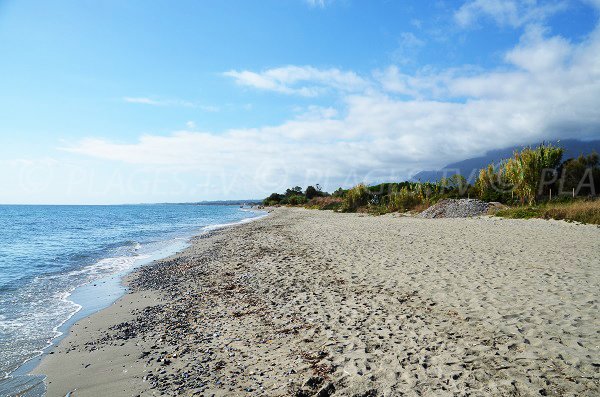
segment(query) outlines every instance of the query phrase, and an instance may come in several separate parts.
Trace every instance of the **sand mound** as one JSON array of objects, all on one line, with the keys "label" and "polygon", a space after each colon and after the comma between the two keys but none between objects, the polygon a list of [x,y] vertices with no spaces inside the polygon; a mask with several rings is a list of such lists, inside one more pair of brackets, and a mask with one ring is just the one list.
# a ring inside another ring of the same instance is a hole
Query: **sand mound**
[{"label": "sand mound", "polygon": [[483,215],[486,214],[490,206],[490,203],[475,199],[445,199],[430,207],[421,213],[421,216],[425,218],[463,218]]}]

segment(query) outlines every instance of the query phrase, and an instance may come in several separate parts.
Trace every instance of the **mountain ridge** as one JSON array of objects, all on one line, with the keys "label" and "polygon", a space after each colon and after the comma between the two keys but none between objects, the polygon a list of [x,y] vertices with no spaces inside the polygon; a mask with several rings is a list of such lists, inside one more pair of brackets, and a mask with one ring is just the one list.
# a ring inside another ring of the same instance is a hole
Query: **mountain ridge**
[{"label": "mountain ridge", "polygon": [[[529,146],[536,147],[539,143],[528,145],[520,145],[487,151],[485,155],[471,158],[449,164],[437,170],[427,170],[421,171],[411,177],[410,180],[425,182],[429,181],[434,182],[444,177],[448,177],[458,173],[466,178],[470,182],[474,182],[477,177],[479,170],[491,163],[496,164],[504,159],[510,158],[515,150]],[[587,155],[593,151],[600,153],[600,140],[584,141],[573,139],[566,139],[564,140],[559,140],[558,144],[565,149],[563,156],[563,161],[568,159],[577,157],[581,154]]]}]

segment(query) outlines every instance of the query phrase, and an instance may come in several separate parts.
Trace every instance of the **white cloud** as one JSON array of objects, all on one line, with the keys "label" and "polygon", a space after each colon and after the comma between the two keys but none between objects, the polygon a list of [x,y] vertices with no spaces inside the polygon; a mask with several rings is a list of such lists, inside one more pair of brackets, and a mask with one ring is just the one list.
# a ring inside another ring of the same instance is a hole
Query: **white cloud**
[{"label": "white cloud", "polygon": [[326,0],[305,0],[307,4],[311,7],[315,7],[324,8],[326,5]]},{"label": "white cloud", "polygon": [[132,103],[150,105],[155,106],[159,106],[163,105],[163,103],[159,101],[153,100],[149,98],[145,97],[124,97],[123,99],[125,102]]},{"label": "white cloud", "polygon": [[490,19],[501,26],[520,27],[527,23],[543,21],[550,16],[560,11],[565,9],[567,5],[566,1],[549,1],[523,0],[470,0],[465,3],[455,12],[454,17],[457,23],[462,27],[470,27],[477,24],[478,21],[485,18]]},{"label": "white cloud", "polygon": [[421,39],[411,32],[402,32],[399,37],[397,47],[391,54],[391,58],[394,62],[405,65],[408,64],[415,63],[419,52],[422,47],[426,44],[425,40]]},{"label": "white cloud", "polygon": [[539,26],[531,25],[526,30],[518,46],[506,54],[506,60],[522,69],[532,72],[542,72],[565,65],[567,58],[571,55],[572,49],[570,43],[562,37],[556,36],[548,39],[544,39],[545,29]]},{"label": "white cloud", "polygon": [[273,91],[288,94],[293,94],[310,97],[319,95],[332,88],[338,90],[350,92],[366,89],[367,85],[366,81],[353,72],[342,71],[336,68],[324,69],[319,69],[309,66],[288,66],[284,67],[269,69],[260,73],[249,71],[238,71],[232,70],[224,73],[225,76],[233,78],[238,84],[264,90]]},{"label": "white cloud", "polygon": [[415,74],[408,74],[393,66],[375,72],[370,77],[333,69],[288,66],[259,73],[247,72],[229,72],[240,84],[287,93],[306,88],[336,90],[342,105],[337,108],[311,106],[294,118],[278,125],[244,129],[234,129],[220,133],[192,131],[179,131],[167,136],[144,136],[136,143],[124,144],[101,139],[86,139],[64,148],[70,152],[102,159],[141,165],[192,170],[200,175],[226,175],[225,180],[235,180],[244,185],[243,191],[257,197],[292,184],[322,183],[329,189],[363,180],[402,179],[422,169],[430,169],[480,154],[491,149],[561,138],[597,138],[600,133],[600,29],[596,29],[582,43],[573,43],[557,36],[549,38],[542,28],[529,27],[515,46],[505,54],[506,64],[497,70],[484,71],[466,67],[442,71],[422,70]]},{"label": "white cloud", "polygon": [[302,120],[311,120],[318,119],[316,120],[326,119],[330,119],[334,118],[338,116],[338,110],[332,107],[323,107],[311,105],[306,108],[300,108],[294,109],[301,114],[296,118]]},{"label": "white cloud", "polygon": [[122,97],[123,101],[134,104],[138,104],[154,106],[167,107],[183,107],[194,108],[202,110],[208,112],[216,112],[220,110],[217,106],[204,105],[189,101],[178,99],[155,99],[147,97]]},{"label": "white cloud", "polygon": [[405,46],[414,47],[419,47],[425,45],[425,41],[415,36],[414,33],[410,32],[403,32],[400,36],[400,41],[401,45]]}]

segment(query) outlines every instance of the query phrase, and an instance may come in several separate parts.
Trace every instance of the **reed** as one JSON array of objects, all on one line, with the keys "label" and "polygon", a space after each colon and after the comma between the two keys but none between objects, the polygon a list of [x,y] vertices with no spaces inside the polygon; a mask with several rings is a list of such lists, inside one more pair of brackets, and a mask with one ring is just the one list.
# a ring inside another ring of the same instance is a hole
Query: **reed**
[{"label": "reed", "polygon": [[387,199],[386,208],[388,212],[404,211],[411,210],[417,206],[423,203],[424,199],[421,192],[412,191],[406,186],[398,190],[391,192]]},{"label": "reed", "polygon": [[520,151],[515,151],[512,158],[507,161],[504,165],[504,172],[507,178],[512,185],[514,193],[520,200],[522,204],[526,203],[530,205],[534,204],[538,195],[543,194],[542,190],[545,176],[545,170],[553,172],[560,165],[563,152],[563,148],[544,143],[533,149],[528,147]]},{"label": "reed", "polygon": [[504,161],[497,166],[491,164],[480,171],[476,184],[476,189],[481,199],[488,201],[497,201],[508,202],[510,197],[510,201],[517,198],[521,204],[533,205],[538,197],[544,194],[547,173],[554,174],[562,161],[563,148],[543,143],[535,148],[526,147],[520,151],[515,151],[512,158]]},{"label": "reed", "polygon": [[351,212],[355,211],[361,207],[367,206],[372,196],[371,192],[366,185],[361,183],[350,189],[346,192],[344,196],[344,201],[341,210],[344,212]]}]

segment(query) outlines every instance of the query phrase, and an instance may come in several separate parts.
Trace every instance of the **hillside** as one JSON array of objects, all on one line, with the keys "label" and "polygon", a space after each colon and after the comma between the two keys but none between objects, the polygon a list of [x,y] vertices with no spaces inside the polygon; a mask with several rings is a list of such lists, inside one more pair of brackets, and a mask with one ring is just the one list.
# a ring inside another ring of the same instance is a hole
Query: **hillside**
[{"label": "hillside", "polygon": [[[412,176],[411,180],[425,182],[430,181],[432,182],[458,173],[464,176],[472,183],[477,177],[479,170],[491,163],[497,163],[502,160],[512,156],[514,150],[523,148],[521,146],[515,146],[506,148],[489,151],[483,156],[472,158],[449,164],[439,170],[422,171]],[[596,152],[600,153],[600,140],[588,141],[586,142],[572,139],[560,140],[560,146],[565,149],[563,160],[579,156],[581,154],[588,154],[595,150]],[[532,146],[538,145],[533,143]]]}]

